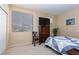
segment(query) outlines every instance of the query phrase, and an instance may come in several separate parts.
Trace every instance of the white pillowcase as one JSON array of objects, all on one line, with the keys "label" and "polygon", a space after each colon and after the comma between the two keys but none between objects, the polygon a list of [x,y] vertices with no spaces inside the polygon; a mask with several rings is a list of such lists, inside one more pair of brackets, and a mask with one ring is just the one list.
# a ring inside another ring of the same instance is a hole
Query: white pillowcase
[{"label": "white pillowcase", "polygon": [[56,36],[53,38],[60,39],[66,39],[66,40],[68,39],[64,36]]}]

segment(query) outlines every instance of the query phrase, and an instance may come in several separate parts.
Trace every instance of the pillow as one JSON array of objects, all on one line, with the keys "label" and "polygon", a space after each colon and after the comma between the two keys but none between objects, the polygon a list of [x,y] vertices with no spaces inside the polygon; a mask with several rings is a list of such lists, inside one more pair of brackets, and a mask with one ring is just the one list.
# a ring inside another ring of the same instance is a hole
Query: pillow
[{"label": "pillow", "polygon": [[64,36],[66,37],[64,38],[68,38],[66,39],[71,40],[71,37]]},{"label": "pillow", "polygon": [[77,42],[79,39],[75,38],[71,38],[72,43],[73,42]]},{"label": "pillow", "polygon": [[65,37],[68,38],[71,42],[76,43],[78,43],[79,45],[79,39],[77,38],[69,37]]},{"label": "pillow", "polygon": [[68,39],[64,37],[66,36],[56,36],[53,38],[60,39],[66,39],[64,40]]}]

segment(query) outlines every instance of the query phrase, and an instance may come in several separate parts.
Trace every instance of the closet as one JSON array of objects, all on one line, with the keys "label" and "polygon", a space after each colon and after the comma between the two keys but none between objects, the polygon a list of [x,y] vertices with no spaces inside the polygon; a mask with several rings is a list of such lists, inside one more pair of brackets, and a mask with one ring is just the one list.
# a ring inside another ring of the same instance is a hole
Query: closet
[{"label": "closet", "polygon": [[5,11],[0,7],[0,54],[1,54],[5,51],[6,47],[6,24],[7,20],[6,22],[7,18],[7,15]]}]

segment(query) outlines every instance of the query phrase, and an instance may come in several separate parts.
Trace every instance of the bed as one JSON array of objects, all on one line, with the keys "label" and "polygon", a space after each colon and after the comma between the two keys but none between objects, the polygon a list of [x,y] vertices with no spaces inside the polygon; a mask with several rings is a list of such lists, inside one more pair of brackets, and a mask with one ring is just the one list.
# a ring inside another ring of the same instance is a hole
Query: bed
[{"label": "bed", "polygon": [[[56,36],[54,37],[48,37],[45,42],[45,46],[49,46],[50,47],[54,50],[62,54],[63,55],[67,55],[68,53],[69,51],[70,53],[72,49],[75,53],[75,51],[78,52],[79,52],[79,39],[70,37],[62,36]],[[73,49],[74,49],[75,50],[73,50]]]}]

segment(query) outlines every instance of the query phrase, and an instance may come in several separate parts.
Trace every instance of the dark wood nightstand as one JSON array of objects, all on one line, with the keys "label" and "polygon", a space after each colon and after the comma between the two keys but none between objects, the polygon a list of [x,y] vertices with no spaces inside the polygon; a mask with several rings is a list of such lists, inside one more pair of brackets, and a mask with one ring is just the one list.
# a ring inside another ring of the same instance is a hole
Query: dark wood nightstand
[{"label": "dark wood nightstand", "polygon": [[66,52],[70,55],[79,55],[79,50],[78,50],[74,48],[69,50]]}]

